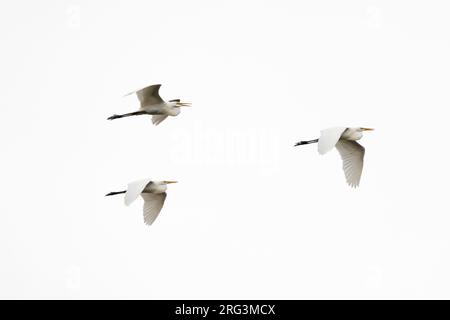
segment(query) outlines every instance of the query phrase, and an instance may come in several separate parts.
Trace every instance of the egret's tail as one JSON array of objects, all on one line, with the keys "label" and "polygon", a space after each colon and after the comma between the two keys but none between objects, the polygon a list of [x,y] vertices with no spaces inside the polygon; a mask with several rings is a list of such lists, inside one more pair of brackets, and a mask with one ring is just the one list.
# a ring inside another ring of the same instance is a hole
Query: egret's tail
[{"label": "egret's tail", "polygon": [[318,143],[319,139],[315,139],[314,140],[306,141],[302,141],[298,142],[293,146],[297,146],[309,144]]},{"label": "egret's tail", "polygon": [[106,196],[111,196],[115,195],[122,194],[126,193],[126,191],[119,191],[117,192],[111,192],[105,195]]}]

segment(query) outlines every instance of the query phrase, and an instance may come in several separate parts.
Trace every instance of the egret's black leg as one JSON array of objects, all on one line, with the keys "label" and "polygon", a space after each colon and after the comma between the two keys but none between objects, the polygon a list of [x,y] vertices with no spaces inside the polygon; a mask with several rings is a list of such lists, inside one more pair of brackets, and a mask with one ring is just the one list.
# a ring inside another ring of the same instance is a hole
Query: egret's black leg
[{"label": "egret's black leg", "polygon": [[315,140],[305,141],[301,141],[295,144],[294,146],[306,145],[309,144],[318,143],[319,139],[313,139]]},{"label": "egret's black leg", "polygon": [[142,115],[148,113],[144,111],[136,111],[138,112],[134,112],[120,115],[115,114],[115,115],[109,117],[108,120],[112,120],[125,117],[131,116]]},{"label": "egret's black leg", "polygon": [[123,194],[127,192],[125,191],[120,191],[118,192],[111,192],[105,195],[106,196],[110,196],[114,195]]}]

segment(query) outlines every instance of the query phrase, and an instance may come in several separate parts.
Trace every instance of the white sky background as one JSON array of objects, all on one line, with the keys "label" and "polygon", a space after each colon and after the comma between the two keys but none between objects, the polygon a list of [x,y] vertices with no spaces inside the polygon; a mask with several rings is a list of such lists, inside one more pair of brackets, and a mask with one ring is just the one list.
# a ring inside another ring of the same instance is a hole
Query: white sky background
[{"label": "white sky background", "polygon": [[[0,6],[1,57],[0,62],[1,105],[0,212],[0,298],[268,298],[450,298],[450,250],[448,190],[450,156],[448,146],[450,65],[449,4],[443,1],[99,1],[4,1]],[[293,147],[296,141],[317,138],[321,128],[344,125],[374,127],[376,131],[365,134],[366,160],[360,189],[347,187],[337,151],[319,157],[315,146]],[[180,182],[169,186],[167,201],[158,220],[149,228],[143,224],[141,201],[125,208],[122,196],[104,198],[105,193],[123,189],[128,182],[146,177]],[[147,116],[107,121],[111,114],[134,111],[139,106],[135,97],[121,98],[124,93],[155,83],[162,83],[161,96],[167,99],[181,98],[194,104],[155,128]]]}]

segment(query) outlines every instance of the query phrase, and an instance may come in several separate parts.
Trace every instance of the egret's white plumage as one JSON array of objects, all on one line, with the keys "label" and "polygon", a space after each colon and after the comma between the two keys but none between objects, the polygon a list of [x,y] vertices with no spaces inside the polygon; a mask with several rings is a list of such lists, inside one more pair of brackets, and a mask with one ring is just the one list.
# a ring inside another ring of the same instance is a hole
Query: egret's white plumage
[{"label": "egret's white plumage", "polygon": [[161,98],[159,94],[160,84],[155,84],[142,89],[128,93],[125,96],[136,94],[140,102],[140,109],[135,112],[119,115],[114,115],[108,118],[108,120],[112,120],[116,119],[130,116],[143,115],[152,115],[152,121],[154,125],[158,125],[163,121],[169,116],[177,116],[180,112],[180,107],[186,107],[190,106],[190,103],[185,103],[180,101],[180,99],[171,100],[166,102]]},{"label": "egret's white plumage", "polygon": [[319,139],[318,146],[318,150],[321,155],[322,155],[332,150],[335,146],[338,141],[341,137],[343,133],[347,128],[343,127],[335,127],[337,128],[332,128],[326,129],[321,131],[321,136]]},{"label": "egret's white plumage", "polygon": [[374,129],[362,128],[335,127],[323,130],[322,129],[320,138],[316,140],[306,141],[302,141],[296,144],[295,146],[313,143],[318,143],[318,152],[322,155],[330,151],[335,147],[338,151],[343,161],[343,168],[347,183],[352,187],[356,187],[359,186],[363,168],[365,151],[365,148],[355,141],[362,139],[363,131],[369,131]]},{"label": "egret's white plumage", "polygon": [[153,115],[152,117],[152,121],[154,125],[157,125],[163,121],[169,116],[167,115]]},{"label": "egret's white plumage", "polygon": [[151,181],[150,179],[142,179],[144,180],[140,180],[129,183],[126,191],[124,200],[126,205],[128,206],[138,198],[147,186]]},{"label": "egret's white plumage", "polygon": [[336,143],[336,148],[340,154],[343,162],[343,168],[347,182],[350,186],[355,187],[359,185],[362,173],[365,152],[365,148],[355,141],[341,139]]},{"label": "egret's white plumage", "polygon": [[161,84],[157,84],[155,85],[151,85],[142,89],[141,89],[129,93],[124,96],[130,96],[128,95],[136,94],[140,102],[141,106],[141,108],[152,105],[156,105],[164,103],[163,99],[161,98],[159,94],[159,90],[161,86]]},{"label": "egret's white plumage", "polygon": [[158,216],[164,204],[166,197],[167,184],[176,183],[176,181],[153,181],[149,179],[144,179],[129,183],[126,191],[112,192],[106,195],[108,196],[125,193],[125,204],[128,206],[137,199],[139,195],[143,198],[144,202],[143,212],[144,216],[144,222],[148,225],[152,224]]},{"label": "egret's white plumage", "polygon": [[145,224],[150,225],[153,223],[159,214],[162,208],[167,195],[164,191],[163,193],[153,194],[155,193],[144,193],[143,192],[142,197],[144,200],[144,209],[143,207],[144,220]]}]

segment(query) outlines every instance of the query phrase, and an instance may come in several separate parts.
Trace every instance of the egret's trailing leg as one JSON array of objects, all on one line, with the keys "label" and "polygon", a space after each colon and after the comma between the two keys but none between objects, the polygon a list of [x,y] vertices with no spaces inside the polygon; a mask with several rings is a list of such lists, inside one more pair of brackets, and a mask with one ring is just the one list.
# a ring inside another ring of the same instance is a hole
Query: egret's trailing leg
[{"label": "egret's trailing leg", "polygon": [[127,192],[125,191],[120,191],[118,192],[111,192],[105,195],[106,196],[110,196],[114,195],[123,194]]},{"label": "egret's trailing leg", "polygon": [[147,113],[144,111],[136,111],[138,112],[134,112],[120,115],[115,114],[115,115],[109,117],[108,120],[112,120],[125,117],[131,116],[142,115]]},{"label": "egret's trailing leg", "polygon": [[313,139],[315,140],[305,141],[301,141],[295,144],[294,146],[297,146],[309,144],[318,143],[319,141],[319,139]]}]

